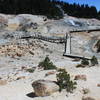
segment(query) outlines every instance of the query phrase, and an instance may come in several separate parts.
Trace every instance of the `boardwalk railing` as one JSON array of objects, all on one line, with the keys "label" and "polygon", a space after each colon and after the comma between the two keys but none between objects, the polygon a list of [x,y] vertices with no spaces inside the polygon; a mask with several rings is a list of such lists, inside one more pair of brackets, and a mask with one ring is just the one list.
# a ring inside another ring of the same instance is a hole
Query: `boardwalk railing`
[{"label": "boardwalk railing", "polygon": [[29,39],[30,38],[37,39],[49,42],[56,43],[65,43],[66,39],[65,37],[50,37],[39,35],[34,34],[33,36],[25,36],[20,38],[23,39]]},{"label": "boardwalk railing", "polygon": [[81,30],[80,28],[80,30],[76,30],[70,31],[70,33],[79,32],[89,32],[87,33],[94,31],[100,31],[100,28],[96,29],[85,29]]}]

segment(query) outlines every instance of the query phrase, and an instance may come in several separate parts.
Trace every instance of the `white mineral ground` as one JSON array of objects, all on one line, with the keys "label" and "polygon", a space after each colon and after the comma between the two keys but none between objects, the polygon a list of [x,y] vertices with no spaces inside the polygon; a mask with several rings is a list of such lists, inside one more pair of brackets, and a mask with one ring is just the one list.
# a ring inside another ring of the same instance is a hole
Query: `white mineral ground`
[{"label": "white mineral ground", "polygon": [[[0,100],[82,100],[82,97],[91,97],[95,99],[96,100],[100,100],[100,64],[96,66],[83,68],[76,68],[75,66],[80,63],[80,61],[74,62],[73,59],[62,56],[64,51],[64,44],[49,43],[49,42],[39,40],[35,40],[31,39],[30,42],[33,44],[30,46],[26,45],[27,41],[25,40],[23,41],[19,39],[18,40],[14,39],[4,39],[5,34],[10,33],[8,34],[12,33],[11,25],[7,25],[11,27],[4,26],[4,27],[0,33],[0,81],[2,81],[3,79],[3,83],[0,82]],[[52,94],[51,96],[41,97],[36,97],[31,93],[34,92],[34,91],[31,85],[33,81],[41,79],[56,81],[56,74],[50,75],[46,77],[45,74],[52,71],[53,70],[49,70],[45,71],[40,69],[37,69],[38,63],[43,60],[46,56],[47,55],[49,55],[49,57],[54,64],[59,68],[65,68],[71,76],[72,80],[77,75],[86,75],[86,81],[82,80],[77,80],[77,87],[72,94],[65,92],[67,91],[62,91],[61,93],[57,92]],[[15,18],[22,21],[22,19],[31,19],[31,21],[36,23],[39,25],[38,29],[34,30],[31,31],[34,32],[40,32],[42,31],[41,35],[51,36],[55,36],[55,34],[58,36],[64,36],[66,32],[68,32],[69,27],[71,29],[70,30],[78,27],[79,29],[79,26],[75,25],[74,20],[75,21],[79,21],[82,23],[87,23],[91,25],[89,26],[99,27],[100,23],[100,21],[99,21],[95,19],[78,19],[73,17],[65,16],[65,18],[58,21],[50,20],[46,19],[48,20],[45,22],[43,20],[44,16],[22,15],[14,16],[8,15],[10,16],[4,15],[0,15],[1,16],[5,16],[5,19],[11,19],[13,20]],[[100,37],[100,32],[93,32],[89,33],[84,32],[80,33],[72,33],[72,53],[84,56],[90,57],[94,55],[97,55],[99,63],[100,63],[100,53],[96,54],[91,49],[92,41],[93,37]],[[26,72],[25,68],[26,69],[31,68],[36,68],[34,72],[32,73]],[[14,25],[16,24],[23,23],[19,21],[18,23],[14,22],[13,23],[14,27],[13,31],[16,31],[14,30],[20,26]],[[89,94],[84,94],[82,90],[86,88],[90,90]],[[24,43],[24,45],[18,46],[17,44],[19,41]],[[64,21],[65,19],[69,20],[70,24],[68,24]],[[42,29],[41,27],[46,27]],[[15,44],[16,45],[12,45],[10,44]]]}]

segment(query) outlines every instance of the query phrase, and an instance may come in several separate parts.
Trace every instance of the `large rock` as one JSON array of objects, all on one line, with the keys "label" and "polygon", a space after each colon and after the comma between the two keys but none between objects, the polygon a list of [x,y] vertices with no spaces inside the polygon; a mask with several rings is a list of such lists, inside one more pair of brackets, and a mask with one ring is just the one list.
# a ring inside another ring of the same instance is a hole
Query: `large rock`
[{"label": "large rock", "polygon": [[0,80],[0,86],[5,85],[7,84],[7,80]]},{"label": "large rock", "polygon": [[55,82],[47,80],[38,80],[32,83],[32,87],[34,88],[34,91],[37,96],[48,96],[55,92],[59,91],[59,87]]}]

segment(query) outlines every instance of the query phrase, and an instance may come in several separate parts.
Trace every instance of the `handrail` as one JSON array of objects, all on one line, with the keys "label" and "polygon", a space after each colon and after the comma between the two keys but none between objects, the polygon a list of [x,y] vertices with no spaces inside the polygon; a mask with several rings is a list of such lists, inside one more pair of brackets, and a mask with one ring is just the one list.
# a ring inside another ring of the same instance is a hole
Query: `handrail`
[{"label": "handrail", "polygon": [[36,35],[36,34],[32,36],[25,36],[20,38],[23,39],[27,39],[31,38],[38,39],[50,42],[55,43],[65,43],[66,39],[65,37],[49,37],[40,35]]}]

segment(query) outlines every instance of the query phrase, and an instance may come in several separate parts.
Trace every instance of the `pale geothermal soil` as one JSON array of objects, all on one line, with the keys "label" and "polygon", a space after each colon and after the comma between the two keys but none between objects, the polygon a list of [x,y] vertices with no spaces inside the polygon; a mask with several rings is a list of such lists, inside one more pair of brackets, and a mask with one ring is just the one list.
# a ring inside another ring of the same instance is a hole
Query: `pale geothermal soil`
[{"label": "pale geothermal soil", "polygon": [[[48,100],[67,100],[65,99],[72,100],[82,100],[82,96],[95,98],[95,100],[100,100],[100,87],[97,86],[97,84],[100,84],[100,68],[99,64],[98,66],[82,68],[76,68],[75,66],[80,63],[80,61],[76,62],[72,60],[74,59],[67,58],[62,56],[64,46],[61,44],[54,44],[41,41],[43,42],[38,42],[36,43],[40,45],[47,44],[47,46],[43,48],[39,47],[37,49],[36,45],[34,51],[34,55],[27,53],[23,56],[20,57],[16,56],[14,58],[7,56],[6,57],[1,55],[0,60],[0,76],[2,79],[7,81],[8,82],[2,85],[0,85],[0,100]],[[22,67],[28,68],[35,67],[33,68],[37,67],[38,63],[45,58],[46,55],[49,55],[50,58],[53,63],[59,68],[65,68],[70,74],[72,79],[74,79],[75,75],[86,75],[86,81],[82,80],[77,80],[77,88],[72,94],[65,92],[67,91],[63,91],[60,93],[55,93],[50,96],[44,97],[38,97],[30,96],[31,93],[34,92],[34,91],[31,85],[33,81],[40,79],[45,79],[55,81],[56,79],[56,74],[47,76],[46,78],[45,74],[48,72],[50,72],[53,70],[46,71],[36,68],[34,72],[32,73],[27,72],[24,68],[23,70]],[[82,90],[86,88],[87,89],[89,89],[89,93],[88,94],[84,94]],[[49,47],[48,48],[48,49],[45,48]]]},{"label": "pale geothermal soil", "polygon": [[[34,97],[32,94],[32,98],[29,94],[33,92],[33,89],[31,85],[33,81],[40,79],[55,80],[56,80],[55,75],[53,75],[46,77],[45,76],[46,73],[50,71],[46,71],[36,70],[33,74],[27,73],[29,72],[18,71],[18,68],[13,70],[13,72],[10,70],[8,69],[6,73],[8,74],[8,73],[13,75],[9,75],[11,79],[6,80],[9,81],[6,85],[4,85],[0,86],[0,100],[48,100],[46,99],[51,100],[67,100],[65,99],[72,100],[82,100],[80,99],[84,96],[87,96],[95,98],[95,100],[100,100],[100,94],[99,96],[100,88],[100,87],[97,87],[97,84],[100,83],[100,79],[99,74],[100,74],[100,70],[99,66],[96,66],[92,68],[82,68],[76,69],[75,66],[76,63],[74,61],[73,63],[68,59],[64,58],[66,59],[61,60],[57,62],[55,62],[55,66],[56,65],[62,68],[66,68],[67,71],[71,74],[72,78],[76,75],[86,75],[87,80],[86,81],[82,80],[77,81],[78,85],[77,84],[77,89],[75,90],[73,94],[69,94],[64,91],[60,93],[55,93],[50,96],[46,97]],[[82,89],[86,89],[84,88],[89,89],[90,92],[88,94],[84,95]],[[20,76],[21,77],[23,76],[26,77],[18,80],[15,79]],[[13,74],[17,72],[19,74],[15,75]],[[5,72],[3,69],[1,71]],[[14,70],[15,70],[17,71],[14,72]],[[3,72],[2,75],[3,77]],[[4,76],[6,77],[5,74]],[[8,72],[10,71],[10,73]]]},{"label": "pale geothermal soil", "polygon": [[[21,33],[23,35],[20,25],[20,24],[25,26],[28,21],[33,22],[38,24],[36,29],[29,29],[29,32],[38,32],[36,33],[41,32],[42,35],[47,36],[65,36],[65,33],[68,33],[70,29],[71,30],[78,28],[81,28],[76,26],[74,22],[75,21],[81,21],[79,22],[84,23],[82,29],[87,28],[87,23],[91,26],[96,28],[97,26],[100,27],[100,21],[99,21],[95,19],[78,19],[73,17],[67,16],[63,17],[65,18],[57,21],[47,19],[47,21],[44,21],[45,17],[44,16],[40,16],[26,15],[26,14],[14,16],[10,15],[4,15],[0,14],[0,15],[4,24],[5,23],[8,25],[2,25],[0,33],[0,100],[82,100],[82,97],[90,97],[95,99],[96,100],[100,100],[100,53],[96,53],[92,51],[91,47],[92,48],[94,41],[100,37],[100,32],[93,32],[89,33],[85,32],[81,33],[73,33],[71,34],[72,46],[72,54],[79,55],[86,57],[91,57],[94,55],[98,58],[99,64],[99,65],[91,67],[81,68],[74,67],[82,61],[74,61],[74,59],[68,58],[63,56],[64,50],[64,44],[59,44],[46,42],[39,40],[34,39],[26,40],[22,40],[11,37],[12,38],[7,38],[11,35],[15,35],[16,37],[16,33],[20,38]],[[60,93],[60,92],[55,93],[50,96],[44,97],[35,97],[33,94],[34,91],[31,85],[35,80],[43,79],[48,80],[56,81],[56,70],[54,74],[47,76],[45,75],[49,72],[51,72],[54,70],[49,70],[45,71],[37,67],[40,61],[44,60],[44,58],[48,55],[51,61],[59,68],[65,68],[70,75],[71,75],[71,79],[74,79],[76,75],[84,75],[86,79],[87,80],[77,80],[77,87],[72,94],[68,93],[64,90]],[[35,71],[32,73],[27,72],[26,69],[30,69],[28,68],[33,68]],[[89,92],[85,95],[83,89],[88,89]],[[24,35],[26,34],[24,31]]]}]

